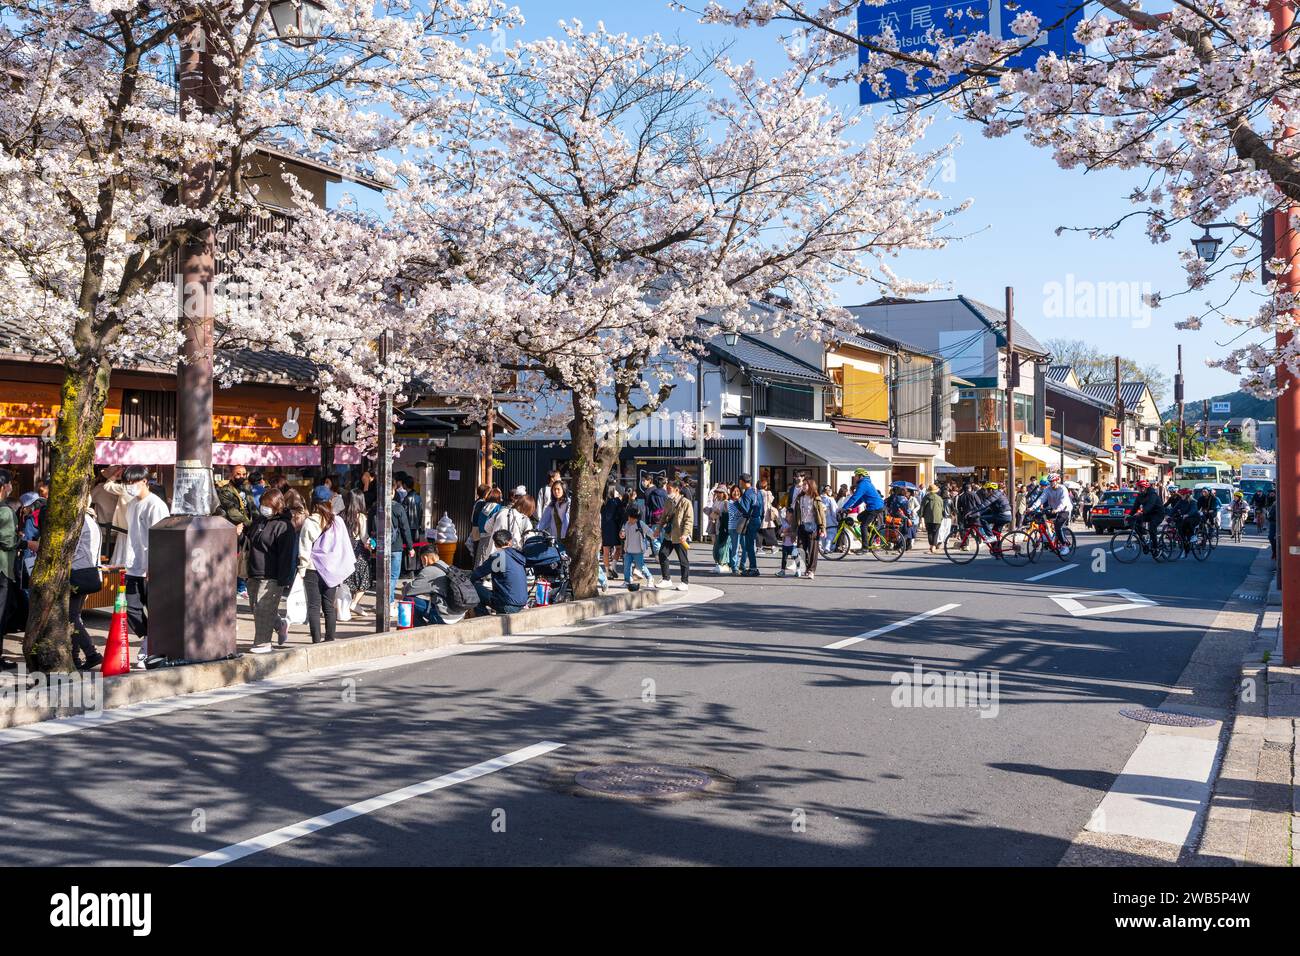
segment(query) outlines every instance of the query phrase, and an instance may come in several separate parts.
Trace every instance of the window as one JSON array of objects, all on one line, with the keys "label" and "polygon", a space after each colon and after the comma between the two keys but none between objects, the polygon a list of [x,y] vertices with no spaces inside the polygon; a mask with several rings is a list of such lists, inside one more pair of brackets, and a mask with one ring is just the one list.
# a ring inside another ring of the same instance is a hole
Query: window
[{"label": "window", "polygon": [[756,387],[758,407],[754,414],[771,417],[804,420],[812,420],[816,417],[814,413],[815,403],[814,389],[809,386],[798,386],[781,383],[771,383]]}]

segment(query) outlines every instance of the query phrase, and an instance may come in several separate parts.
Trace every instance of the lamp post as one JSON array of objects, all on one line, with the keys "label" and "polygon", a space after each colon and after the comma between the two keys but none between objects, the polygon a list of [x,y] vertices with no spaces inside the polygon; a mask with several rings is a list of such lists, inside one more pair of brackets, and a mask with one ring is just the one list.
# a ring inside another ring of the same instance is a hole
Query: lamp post
[{"label": "lamp post", "polygon": [[[235,603],[237,531],[224,517],[214,515],[216,496],[212,471],[214,300],[217,267],[215,231],[211,222],[200,219],[187,224],[188,235],[181,251],[177,270],[181,283],[178,323],[183,336],[182,357],[177,367],[176,461],[171,516],[150,530],[149,653],[173,660],[203,661],[220,659],[235,654],[237,621]],[[181,11],[191,23],[180,38],[179,109],[182,118],[215,114],[229,76],[210,40],[221,32],[211,29],[198,4],[186,4]],[[307,46],[319,32],[323,10],[314,0],[284,0],[271,6],[272,20],[285,42],[295,46]],[[187,208],[201,210],[211,202],[216,180],[216,165],[212,158],[182,160],[180,167],[180,200]]]}]

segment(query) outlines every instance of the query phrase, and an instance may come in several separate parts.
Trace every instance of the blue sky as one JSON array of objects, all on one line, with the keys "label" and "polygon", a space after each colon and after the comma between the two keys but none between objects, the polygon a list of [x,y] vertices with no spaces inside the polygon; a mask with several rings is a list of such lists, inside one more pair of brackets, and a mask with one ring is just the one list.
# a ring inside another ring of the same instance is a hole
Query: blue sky
[{"label": "blue sky", "polygon": [[[1204,357],[1220,354],[1235,330],[1209,320],[1200,332],[1177,331],[1173,326],[1207,298],[1205,292],[1174,300],[1143,317],[1138,296],[1146,288],[1168,294],[1183,288],[1177,250],[1190,242],[1192,230],[1159,247],[1148,243],[1139,220],[1131,220],[1118,238],[1093,240],[1084,233],[1054,234],[1057,226],[1092,226],[1111,222],[1133,208],[1124,198],[1140,180],[1140,173],[1087,174],[1058,169],[1049,152],[1030,147],[1015,134],[999,140],[985,140],[977,127],[940,112],[930,135],[938,141],[961,135],[949,182],[940,184],[955,199],[973,198],[973,206],[956,220],[954,231],[965,238],[940,251],[909,253],[892,264],[902,276],[950,282],[952,292],[935,293],[935,297],[960,293],[1001,307],[1005,285],[1015,287],[1016,316],[1040,340],[1055,337],[1085,338],[1106,352],[1122,354],[1142,364],[1159,362],[1170,375],[1174,369],[1177,343],[1183,345],[1188,400],[1235,390],[1237,377],[1205,366]],[[592,28],[600,20],[612,31],[642,34],[657,32],[697,46],[717,47],[729,43],[732,59],[753,59],[764,73],[775,74],[785,67],[779,28],[739,30],[697,23],[694,16],[669,10],[666,0],[634,0],[613,5],[595,0],[515,0],[527,21],[518,38],[529,39],[557,34],[560,19],[577,19]],[[1083,283],[1125,283],[1121,315],[1076,316],[1053,309],[1053,297],[1073,299]],[[875,290],[845,283],[841,303],[853,304],[875,297]],[[845,85],[831,92],[841,107],[857,109],[856,92]]]}]

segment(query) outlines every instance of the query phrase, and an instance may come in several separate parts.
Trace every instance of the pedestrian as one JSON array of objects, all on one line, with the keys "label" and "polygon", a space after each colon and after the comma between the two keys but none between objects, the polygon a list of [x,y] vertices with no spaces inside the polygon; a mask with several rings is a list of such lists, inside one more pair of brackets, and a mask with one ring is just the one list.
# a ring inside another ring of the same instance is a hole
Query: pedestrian
[{"label": "pedestrian", "polygon": [[299,534],[293,523],[293,513],[285,507],[285,495],[278,489],[270,489],[263,493],[257,515],[249,532],[248,591],[254,614],[254,639],[251,653],[263,654],[271,652],[273,634],[281,646],[287,642],[288,622],[280,613],[280,602],[292,586],[298,570]]},{"label": "pedestrian", "polygon": [[562,482],[557,480],[551,485],[549,490],[550,496],[549,501],[543,508],[538,526],[539,530],[547,533],[557,539],[563,539],[567,536],[569,525],[570,503],[565,486]]},{"label": "pedestrian", "polygon": [[607,486],[605,498],[602,504],[600,513],[601,531],[601,555],[602,567],[607,580],[615,575],[614,567],[620,543],[619,533],[624,517],[624,506],[618,485],[612,483]]},{"label": "pedestrian", "polygon": [[757,542],[766,554],[774,551],[777,546],[777,527],[780,517],[779,512],[775,506],[775,497],[769,486],[768,478],[761,478],[758,487],[761,498],[762,518],[760,522]]},{"label": "pedestrian", "polygon": [[251,473],[248,491],[248,497],[251,505],[250,516],[256,513],[256,509],[260,506],[261,498],[268,487],[265,476],[259,471]]},{"label": "pedestrian", "polygon": [[825,508],[820,498],[815,480],[807,476],[803,482],[801,492],[797,500],[797,540],[804,557],[805,570],[802,577],[814,579],[821,542],[826,536],[827,521]]},{"label": "pedestrian", "polygon": [[742,490],[738,484],[730,487],[728,491],[727,516],[728,566],[730,574],[737,574],[741,568],[740,563],[744,547],[743,538],[743,530],[745,518],[741,505]]},{"label": "pedestrian", "polygon": [[149,544],[149,530],[156,524],[170,515],[167,505],[151,488],[147,469],[137,465],[126,468],[122,476],[122,485],[132,496],[126,517],[127,531],[123,565],[126,575],[127,618],[132,630],[140,639],[137,662],[141,667],[147,655]]},{"label": "pedestrian", "polygon": [[739,483],[741,491],[739,503],[742,522],[741,533],[741,544],[743,550],[740,573],[744,576],[759,576],[756,558],[756,543],[759,525],[762,515],[762,497],[752,483],[752,476],[746,472],[740,476]]},{"label": "pedestrian", "polygon": [[723,574],[729,563],[728,558],[729,544],[728,540],[729,490],[726,485],[720,483],[713,488],[711,502],[705,510],[708,532],[712,540],[712,552],[715,574]]},{"label": "pedestrian", "polygon": [[[313,644],[335,640],[337,628],[337,607],[338,586],[352,574],[355,568],[355,558],[346,528],[334,513],[332,505],[333,490],[323,485],[313,490],[313,506],[299,532],[298,572],[302,579],[307,608],[307,622]],[[322,611],[325,619],[325,634],[321,634]]]},{"label": "pedestrian", "polygon": [[79,670],[87,670],[102,663],[103,657],[96,648],[87,631],[82,618],[84,603],[87,597],[102,590],[104,582],[100,569],[101,551],[101,532],[98,520],[98,513],[92,503],[83,516],[83,526],[72,561],[69,585],[69,618],[73,648],[73,664]]},{"label": "pedestrian", "polygon": [[441,560],[435,548],[427,547],[421,550],[419,557],[421,568],[404,589],[404,596],[413,602],[414,624],[421,625],[459,623],[466,615],[467,609],[453,609],[447,565]]},{"label": "pedestrian", "polygon": [[[405,555],[414,556],[414,540],[408,520],[406,510],[401,501],[395,495],[388,501],[388,542],[377,542],[376,547],[387,547],[390,555],[390,563],[389,578],[387,583],[386,600],[390,606],[394,601],[396,594],[396,586],[402,572],[402,562]],[[376,602],[380,599],[379,592],[380,582],[376,582]],[[378,527],[373,511],[371,517],[372,526]]]},{"label": "pedestrian", "polygon": [[680,482],[675,481],[667,483],[665,505],[661,524],[663,541],[659,555],[661,578],[658,587],[662,589],[674,587],[670,577],[669,558],[675,554],[678,561],[680,582],[675,589],[685,592],[689,587],[690,568],[689,561],[689,544],[693,529],[693,507],[690,501],[681,494]]},{"label": "pedestrian", "polygon": [[16,564],[19,539],[15,512],[9,503],[13,480],[11,472],[6,469],[0,469],[0,643],[8,632],[8,623],[10,619],[10,608],[16,598],[17,585],[16,576]]},{"label": "pedestrian", "polygon": [[899,531],[901,537],[900,546],[903,551],[911,550],[911,542],[915,535],[915,525],[904,482],[898,481],[891,486],[890,494],[884,501],[885,520]]},{"label": "pedestrian", "polygon": [[921,502],[921,515],[925,525],[929,546],[930,553],[937,553],[940,545],[940,532],[945,514],[945,503],[940,493],[937,485],[931,484]]},{"label": "pedestrian", "polygon": [[628,507],[624,523],[619,533],[623,554],[623,574],[626,587],[631,591],[638,590],[639,584],[633,584],[632,576],[634,569],[640,576],[645,578],[648,586],[654,586],[654,581],[645,561],[645,553],[650,547],[649,542],[653,534],[649,526],[644,522],[640,503],[634,503]]},{"label": "pedestrian", "polygon": [[373,580],[372,558],[373,550],[370,543],[364,497],[360,490],[352,489],[343,493],[343,510],[339,516],[350,538],[354,557],[354,569],[346,584],[351,596],[350,612],[355,614],[365,593],[371,588]]},{"label": "pedestrian", "polygon": [[242,488],[248,477],[247,469],[242,465],[237,465],[232,468],[229,479],[218,479],[215,483],[218,502],[217,513],[233,525],[236,531],[236,560],[237,570],[236,583],[236,597],[246,597],[246,533],[252,524],[251,509]]},{"label": "pedestrian", "polygon": [[1277,538],[1277,510],[1276,493],[1271,491],[1266,494],[1264,511],[1266,516],[1268,541],[1270,546],[1272,560],[1276,562],[1278,557]]},{"label": "pedestrian", "polygon": [[487,537],[487,549],[480,565],[487,560],[498,550],[494,540],[497,531],[509,531],[514,547],[520,547],[533,528],[533,517],[536,511],[536,500],[520,487],[510,506],[497,512],[487,526],[485,533]]},{"label": "pedestrian", "polygon": [[535,500],[537,507],[537,514],[542,515],[551,502],[554,490],[554,485],[558,482],[562,482],[561,472],[557,470],[551,470],[548,474],[546,481],[538,490]]},{"label": "pedestrian", "polygon": [[[787,575],[788,563],[795,554],[798,543],[796,514],[794,507],[787,507],[783,513],[779,528],[781,547],[781,566],[776,576],[783,577]],[[794,570],[796,576],[801,576],[802,572],[799,558],[795,557]]]},{"label": "pedestrian", "polygon": [[[509,530],[501,529],[493,532],[493,552],[490,558],[473,570],[471,577],[480,598],[477,613],[514,614],[525,608],[528,602],[526,571],[523,553],[516,547]],[[482,583],[485,578],[490,579],[491,585],[490,589]],[[524,495],[531,502],[531,496]]]},{"label": "pedestrian", "polygon": [[406,513],[407,523],[410,528],[413,541],[419,542],[425,539],[427,530],[423,500],[412,477],[404,473],[395,485],[395,496],[402,505]]}]

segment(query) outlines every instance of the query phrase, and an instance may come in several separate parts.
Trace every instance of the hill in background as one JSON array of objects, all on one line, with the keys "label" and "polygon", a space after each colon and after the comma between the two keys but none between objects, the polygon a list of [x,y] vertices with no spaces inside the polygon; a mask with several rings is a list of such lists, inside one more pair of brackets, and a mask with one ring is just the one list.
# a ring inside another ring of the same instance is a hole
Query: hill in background
[{"label": "hill in background", "polygon": [[[1260,420],[1275,420],[1275,401],[1271,399],[1263,399],[1252,396],[1245,392],[1239,390],[1231,393],[1214,396],[1208,400],[1212,403],[1218,401],[1230,402],[1231,409],[1228,414],[1210,412],[1211,420],[1248,417]],[[1185,421],[1191,423],[1200,422],[1202,415],[1202,406],[1200,400],[1186,402],[1184,411]],[[1162,420],[1167,421],[1177,419],[1177,406],[1172,406],[1162,413]]]}]

